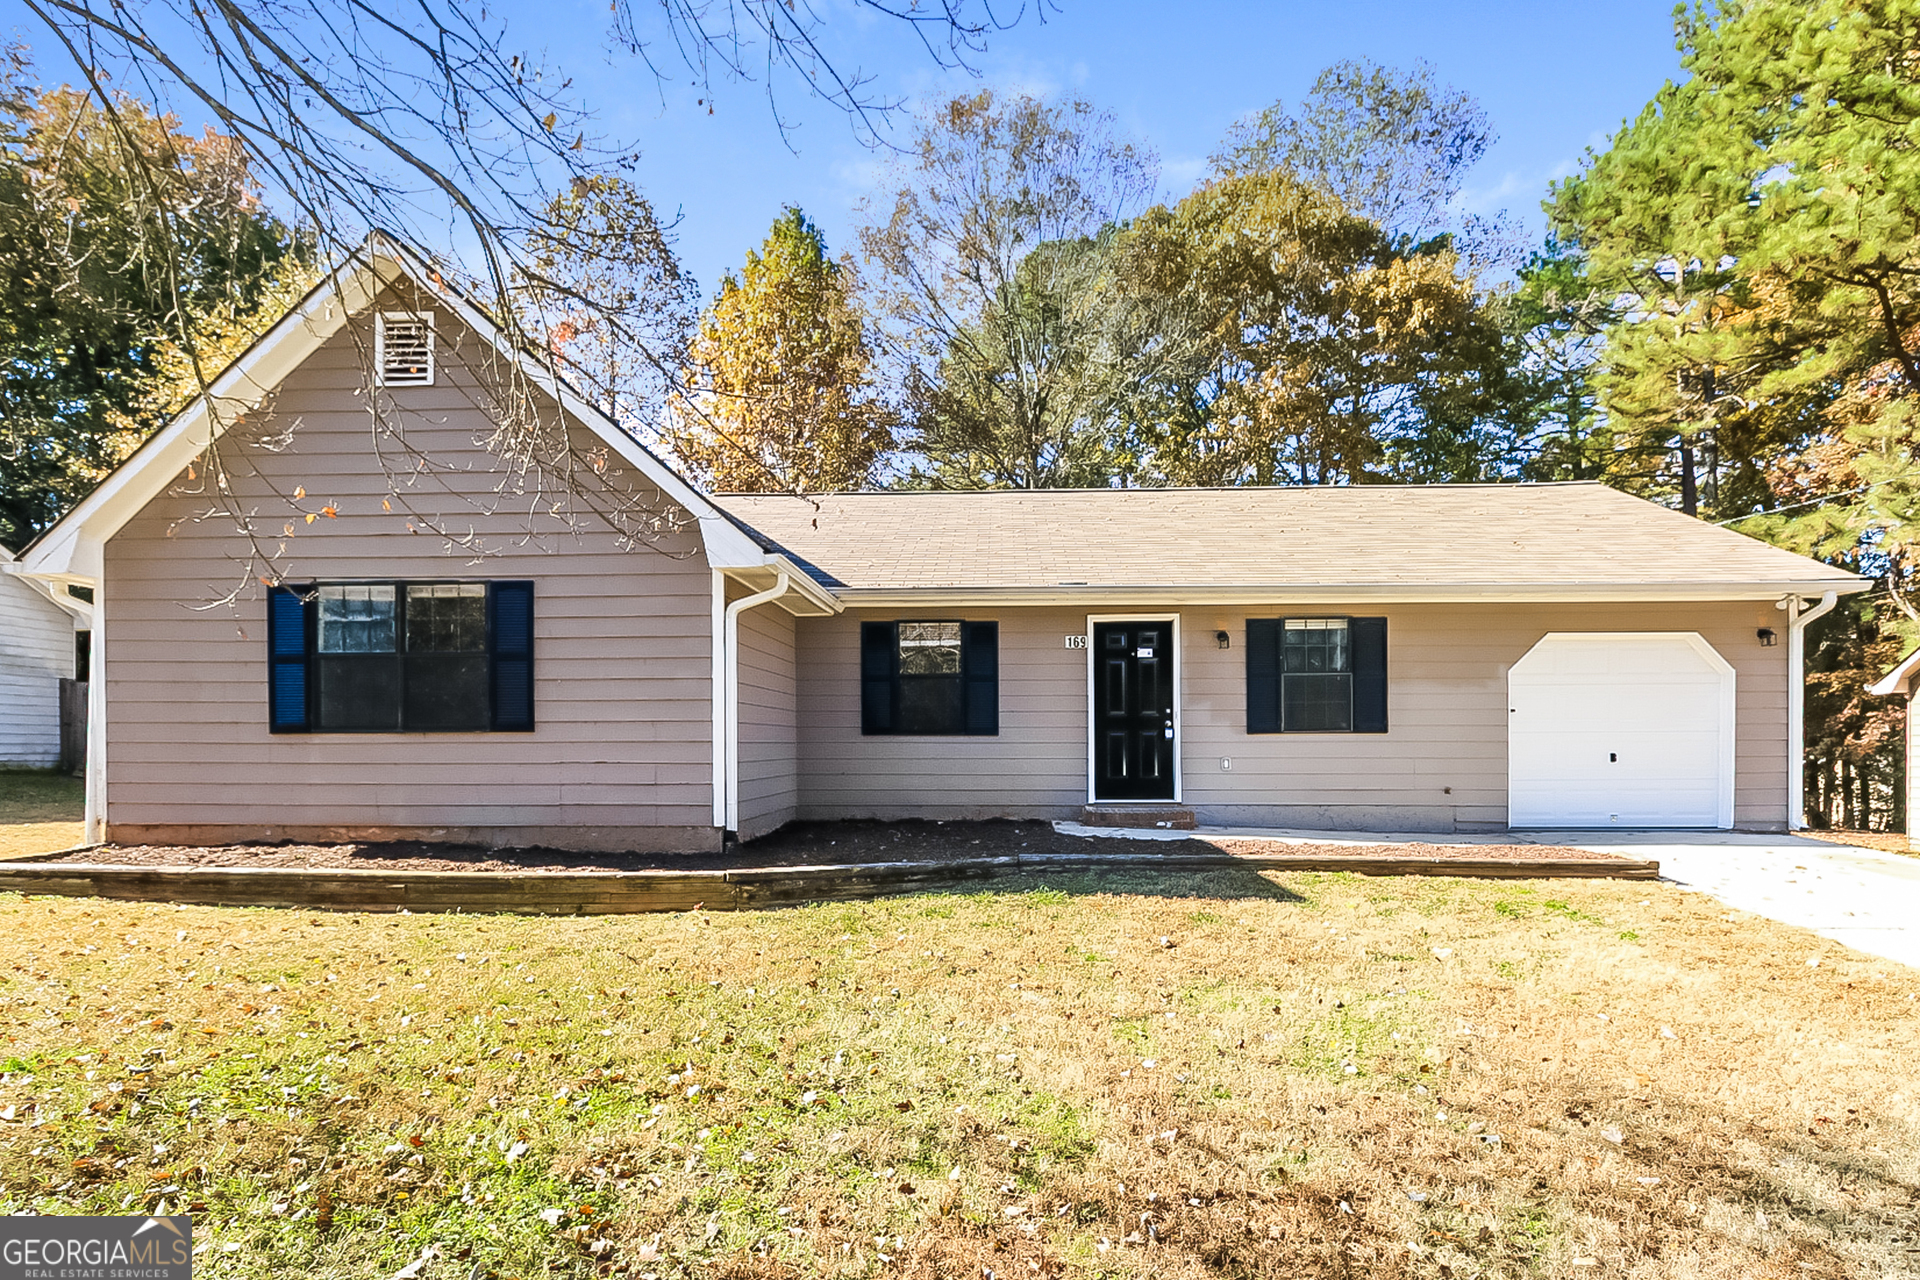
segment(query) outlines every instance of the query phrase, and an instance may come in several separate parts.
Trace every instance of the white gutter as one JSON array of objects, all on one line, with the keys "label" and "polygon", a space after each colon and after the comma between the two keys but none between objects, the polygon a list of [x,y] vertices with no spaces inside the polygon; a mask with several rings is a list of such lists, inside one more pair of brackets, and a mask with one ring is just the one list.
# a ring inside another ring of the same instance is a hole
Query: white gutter
[{"label": "white gutter", "polygon": [[1809,581],[1653,583],[1508,583],[1372,584],[1279,583],[1232,586],[1100,585],[1013,586],[835,587],[831,593],[842,608],[877,607],[914,608],[940,607],[1093,606],[1105,605],[1183,607],[1290,604],[1528,603],[1532,602],[1599,603],[1688,601],[1777,600],[1782,594],[1853,593],[1871,588],[1870,579],[1838,580],[1830,579]]},{"label": "white gutter", "polygon": [[790,585],[790,573],[782,568],[773,587],[727,604],[724,612],[722,657],[724,676],[721,686],[723,704],[724,770],[723,791],[725,799],[723,830],[728,837],[737,833],[739,818],[739,657],[738,649],[739,618],[746,610],[777,599],[786,594]]},{"label": "white gutter", "polygon": [[1776,602],[1776,608],[1786,611],[1788,618],[1788,705],[1787,816],[1789,830],[1803,830],[1807,825],[1804,809],[1804,710],[1805,688],[1804,659],[1804,632],[1807,624],[1831,611],[1837,603],[1837,591],[1827,590],[1817,605],[1803,611],[1802,597],[1793,593]]}]

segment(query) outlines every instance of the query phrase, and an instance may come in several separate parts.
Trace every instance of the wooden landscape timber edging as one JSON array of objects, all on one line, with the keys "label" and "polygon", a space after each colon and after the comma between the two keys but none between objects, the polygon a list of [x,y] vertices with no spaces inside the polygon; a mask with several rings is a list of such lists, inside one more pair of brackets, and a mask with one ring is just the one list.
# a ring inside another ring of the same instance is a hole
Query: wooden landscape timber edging
[{"label": "wooden landscape timber edging", "polygon": [[1591,878],[1658,879],[1658,863],[1623,859],[1431,859],[1380,857],[1050,854],[961,860],[709,870],[512,872],[384,871],[369,869],[254,867],[163,867],[76,863],[16,862],[0,864],[0,892],[210,905],[292,907],[342,910],[587,915],[670,911],[749,909],[930,891],[1036,872],[1246,871],[1341,871],[1372,875],[1432,875],[1498,878]]}]

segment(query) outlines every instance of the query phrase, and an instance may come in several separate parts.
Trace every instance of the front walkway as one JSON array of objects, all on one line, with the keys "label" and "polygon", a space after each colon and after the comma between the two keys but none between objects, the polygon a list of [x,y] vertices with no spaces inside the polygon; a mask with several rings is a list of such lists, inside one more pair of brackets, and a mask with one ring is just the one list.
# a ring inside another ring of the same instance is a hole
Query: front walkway
[{"label": "front walkway", "polygon": [[[1194,832],[1097,830],[1097,834],[1152,839],[1231,836],[1323,845],[1388,845],[1418,843],[1449,845],[1537,844],[1570,847],[1658,861],[1663,879],[1709,895],[1734,908],[1807,929],[1865,953],[1920,968],[1920,859],[1782,834],[1711,831],[1520,831],[1479,835],[1411,833],[1322,832],[1287,829],[1206,827]],[[1055,823],[1056,828],[1076,835],[1096,832],[1074,823]]]}]

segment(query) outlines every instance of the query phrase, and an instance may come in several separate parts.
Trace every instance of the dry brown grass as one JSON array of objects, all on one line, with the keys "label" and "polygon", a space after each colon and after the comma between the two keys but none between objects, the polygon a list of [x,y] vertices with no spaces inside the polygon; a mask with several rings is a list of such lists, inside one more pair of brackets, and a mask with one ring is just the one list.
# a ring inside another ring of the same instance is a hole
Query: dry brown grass
[{"label": "dry brown grass", "polygon": [[778,912],[559,920],[353,916],[0,898],[0,1026],[13,1056],[0,1089],[0,1211],[191,1207],[206,1232],[206,1274],[382,1275],[435,1247],[424,1276],[952,1276],[1829,1277],[1911,1274],[1920,1255],[1918,974],[1660,884],[1372,879],[1223,872],[1206,878],[1134,875],[1017,894],[930,896]]},{"label": "dry brown grass", "polygon": [[0,770],[0,859],[55,852],[78,845],[84,839],[84,787],[80,780],[46,771]]},{"label": "dry brown grass", "polygon": [[1808,829],[1797,833],[1808,837],[1830,843],[1876,849],[1880,851],[1907,854],[1916,852],[1909,837],[1903,832],[1878,832],[1843,830],[1818,830]]}]

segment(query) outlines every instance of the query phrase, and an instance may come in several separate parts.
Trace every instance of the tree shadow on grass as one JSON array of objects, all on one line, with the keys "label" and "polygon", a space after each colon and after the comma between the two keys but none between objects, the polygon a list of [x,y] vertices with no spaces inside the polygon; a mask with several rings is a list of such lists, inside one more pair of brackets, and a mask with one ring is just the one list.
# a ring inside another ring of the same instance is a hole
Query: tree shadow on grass
[{"label": "tree shadow on grass", "polygon": [[778,882],[763,882],[744,888],[742,909],[841,901],[858,901],[919,895],[956,896],[1048,894],[1081,897],[1106,895],[1194,900],[1254,900],[1305,904],[1308,899],[1254,867],[1225,858],[1207,866],[1182,865],[1156,867],[1135,859],[1124,865],[1093,865],[1068,868],[1032,867],[926,867],[902,878],[861,876],[838,882],[796,875]]}]

